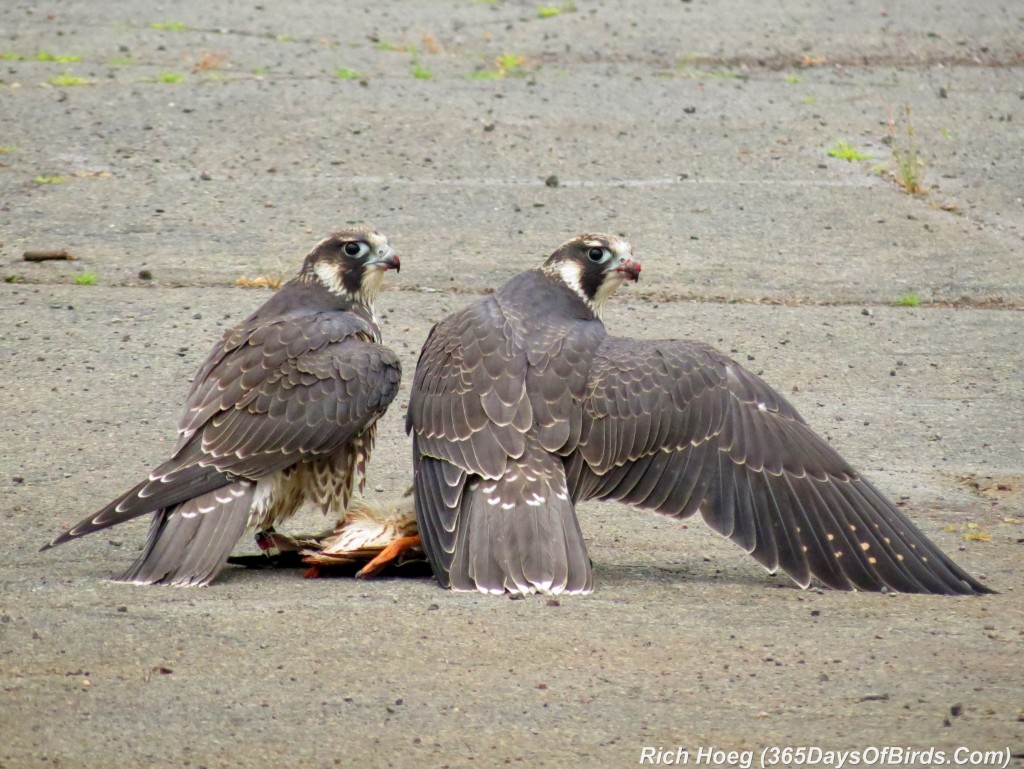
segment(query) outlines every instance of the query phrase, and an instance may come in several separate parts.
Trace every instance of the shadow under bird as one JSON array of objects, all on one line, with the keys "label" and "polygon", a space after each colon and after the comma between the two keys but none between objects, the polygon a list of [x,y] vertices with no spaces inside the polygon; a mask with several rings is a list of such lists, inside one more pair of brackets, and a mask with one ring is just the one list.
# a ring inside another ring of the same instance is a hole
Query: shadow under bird
[{"label": "shadow under bird", "polygon": [[361,228],[335,232],[318,243],[305,258],[301,271],[249,317],[227,332],[213,349],[193,381],[179,426],[179,442],[172,456],[135,487],[54,539],[43,550],[147,513],[154,513],[144,551],[120,580],[142,584],[207,585],[221,571],[234,545],[249,527],[268,532],[307,501],[343,518],[355,485],[361,489],[378,422],[398,391],[401,373],[398,357],[381,343],[381,333],[372,307],[386,271],[400,268],[400,259],[381,233]]},{"label": "shadow under bird", "polygon": [[574,509],[580,500],[616,500],[683,519],[699,511],[707,524],[745,550],[769,571],[781,569],[805,589],[813,576],[833,589],[948,594],[976,594],[994,592],[961,569],[813,430],[787,401],[760,378],[706,344],[680,340],[639,340],[609,336],[600,318],[603,305],[622,283],[638,280],[641,268],[628,243],[617,237],[585,234],[562,245],[537,269],[521,273],[492,294],[435,325],[418,361],[406,425],[413,437],[415,506],[421,542],[437,578],[446,587],[490,593],[587,593],[593,588],[592,567]]}]

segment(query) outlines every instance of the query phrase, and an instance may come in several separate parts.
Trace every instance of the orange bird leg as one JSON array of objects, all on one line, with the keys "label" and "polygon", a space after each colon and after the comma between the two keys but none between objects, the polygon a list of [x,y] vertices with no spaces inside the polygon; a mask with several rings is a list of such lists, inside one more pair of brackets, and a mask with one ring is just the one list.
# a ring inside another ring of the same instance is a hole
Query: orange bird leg
[{"label": "orange bird leg", "polygon": [[307,568],[303,575],[304,579],[316,579],[320,577],[320,571],[319,567],[314,565]]},{"label": "orange bird leg", "polygon": [[421,539],[419,535],[415,535],[400,538],[387,546],[358,572],[355,576],[362,579],[372,578],[388,565],[393,562],[400,556],[407,551],[421,547]]}]

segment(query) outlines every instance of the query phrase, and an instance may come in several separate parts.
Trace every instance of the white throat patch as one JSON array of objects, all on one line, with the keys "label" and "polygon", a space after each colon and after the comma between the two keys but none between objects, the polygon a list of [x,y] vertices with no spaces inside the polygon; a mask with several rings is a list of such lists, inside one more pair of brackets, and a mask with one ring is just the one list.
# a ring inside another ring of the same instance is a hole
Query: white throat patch
[{"label": "white throat patch", "polygon": [[365,301],[370,304],[374,301],[380,290],[385,276],[385,270],[376,266],[371,266],[363,271],[360,287],[360,292],[363,296]]},{"label": "white throat patch", "polygon": [[327,261],[320,261],[315,264],[314,270],[320,281],[331,293],[340,296],[352,297],[351,292],[346,290],[335,267]]},{"label": "white throat patch", "polygon": [[625,281],[625,279],[622,274],[616,271],[605,272],[602,282],[595,294],[592,304],[595,314],[600,318],[604,304]]},{"label": "white throat patch", "polygon": [[582,300],[598,319],[601,319],[603,308],[606,302],[625,281],[624,277],[619,273],[613,270],[604,273],[603,279],[593,298],[587,296],[581,285],[582,265],[574,261],[563,261],[558,266],[558,273],[563,282]]},{"label": "white throat patch", "polygon": [[368,266],[364,271],[362,276],[359,290],[354,293],[346,289],[334,265],[324,260],[315,265],[314,270],[321,283],[333,294],[340,296],[372,306],[374,300],[380,291],[384,278],[385,270],[372,265]]},{"label": "white throat patch", "polygon": [[558,267],[558,272],[561,279],[595,314],[599,316],[599,312],[593,301],[587,296],[582,287],[581,282],[582,268],[580,264],[574,261],[561,261]]}]

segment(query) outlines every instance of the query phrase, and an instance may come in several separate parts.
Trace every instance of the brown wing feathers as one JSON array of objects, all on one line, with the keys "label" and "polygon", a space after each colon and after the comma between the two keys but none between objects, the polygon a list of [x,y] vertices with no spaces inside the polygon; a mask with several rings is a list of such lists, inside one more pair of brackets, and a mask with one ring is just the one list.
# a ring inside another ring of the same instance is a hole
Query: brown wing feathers
[{"label": "brown wing feathers", "polygon": [[56,538],[47,548],[152,511],[164,509],[228,483],[231,477],[260,478],[292,465],[303,456],[327,455],[361,432],[385,410],[397,391],[401,367],[391,350],[358,339],[343,339],[327,346],[322,343],[270,373],[264,369],[253,387],[245,387],[245,372],[255,369],[244,365],[260,354],[250,343],[221,358],[203,388],[197,388],[182,421],[182,445],[174,457],[157,468],[146,481]]},{"label": "brown wing feathers", "polygon": [[797,412],[782,397],[754,375],[704,345],[680,341],[643,342],[610,338],[596,355],[585,407],[579,458],[569,465],[576,498],[610,498],[684,518],[699,510],[710,526],[742,547],[770,570],[780,567],[804,587],[812,574],[833,588],[875,590],[885,587],[904,592],[967,593],[988,591],[930,542],[907,518],[806,425]]}]

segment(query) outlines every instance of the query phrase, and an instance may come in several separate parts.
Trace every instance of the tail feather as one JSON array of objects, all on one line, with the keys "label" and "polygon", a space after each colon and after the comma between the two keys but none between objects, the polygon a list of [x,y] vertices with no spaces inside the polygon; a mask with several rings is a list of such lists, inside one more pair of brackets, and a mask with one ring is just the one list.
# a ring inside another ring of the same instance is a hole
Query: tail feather
[{"label": "tail feather", "polygon": [[42,547],[41,552],[69,541],[152,512],[157,512],[184,503],[191,498],[224,486],[227,477],[214,468],[192,465],[178,470],[173,473],[162,473],[160,467],[148,478],[115,499],[95,513],[83,519]]},{"label": "tail feather", "polygon": [[[435,466],[444,461],[420,456],[415,499],[423,545],[440,582],[454,589],[492,593],[588,593],[592,588],[592,571],[585,544],[566,485],[562,461],[542,450],[529,451],[520,459],[509,459],[503,476],[496,480],[465,475],[461,496],[436,487],[446,475]],[[448,505],[446,498],[454,497],[455,505]]]},{"label": "tail feather", "polygon": [[232,549],[247,527],[255,488],[254,482],[242,480],[200,495],[172,508],[158,511],[154,516],[144,551],[132,566],[118,581],[140,584],[166,584],[182,586],[201,586],[209,584],[223,568]]}]

